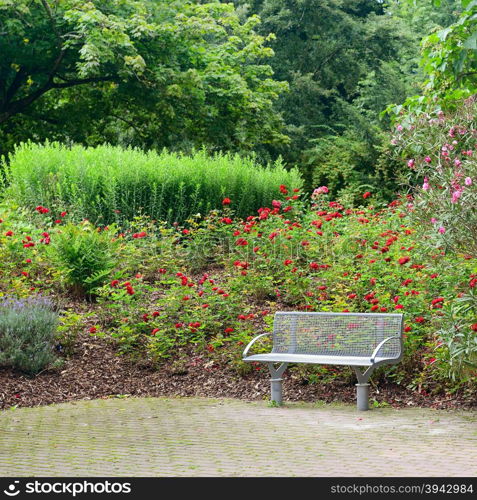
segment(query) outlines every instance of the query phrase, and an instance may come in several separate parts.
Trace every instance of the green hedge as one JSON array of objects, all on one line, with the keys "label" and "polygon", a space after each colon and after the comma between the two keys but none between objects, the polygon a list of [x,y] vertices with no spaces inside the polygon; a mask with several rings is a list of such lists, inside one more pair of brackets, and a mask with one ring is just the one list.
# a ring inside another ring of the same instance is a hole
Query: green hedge
[{"label": "green hedge", "polygon": [[22,204],[31,207],[42,205],[54,210],[68,210],[78,216],[99,224],[122,223],[142,214],[150,216],[157,220],[182,223],[192,215],[199,213],[204,214],[212,209],[221,207],[223,198],[228,196],[232,201],[231,207],[241,218],[255,213],[259,207],[269,205],[271,201],[279,196],[279,185],[284,184],[290,188],[300,188],[303,182],[297,170],[286,171],[279,162],[266,168],[260,167],[250,159],[245,159],[237,155],[216,154],[211,156],[204,151],[197,152],[190,156],[168,153],[145,152],[135,149],[124,149],[107,145],[91,148],[87,148],[77,145],[70,147],[57,143],[49,143],[42,145],[28,143],[19,145],[9,159],[8,174],[10,185],[7,195]]}]

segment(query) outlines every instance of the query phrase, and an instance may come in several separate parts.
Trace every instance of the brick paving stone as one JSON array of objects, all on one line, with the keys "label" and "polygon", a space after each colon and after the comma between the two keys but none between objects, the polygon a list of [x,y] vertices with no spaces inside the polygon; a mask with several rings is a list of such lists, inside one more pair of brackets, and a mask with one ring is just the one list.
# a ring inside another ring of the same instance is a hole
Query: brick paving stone
[{"label": "brick paving stone", "polygon": [[477,476],[477,412],[455,412],[413,408],[403,409],[381,408],[359,413],[352,405],[326,405],[290,403],[278,408],[271,407],[265,402],[195,398],[113,398],[7,411],[0,412],[0,476],[93,476],[222,477],[283,476],[290,477],[437,476],[452,477]]}]

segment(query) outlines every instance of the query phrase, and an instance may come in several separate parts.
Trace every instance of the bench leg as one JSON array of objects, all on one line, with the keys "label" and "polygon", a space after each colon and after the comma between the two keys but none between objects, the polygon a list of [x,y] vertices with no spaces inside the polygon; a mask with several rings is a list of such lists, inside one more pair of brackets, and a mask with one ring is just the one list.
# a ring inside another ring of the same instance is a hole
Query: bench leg
[{"label": "bench leg", "polygon": [[282,376],[284,372],[287,367],[288,363],[283,363],[276,369],[273,363],[267,363],[270,372],[271,378],[271,401],[275,402],[276,404],[281,405],[282,403]]},{"label": "bench leg", "polygon": [[357,409],[361,411],[369,410],[369,385],[368,381],[372,372],[374,368],[373,366],[369,367],[363,373],[356,367],[352,367],[357,377],[358,381],[356,385],[357,389]]},{"label": "bench leg", "polygon": [[282,404],[282,379],[273,379],[272,377],[271,382],[271,401],[272,401],[280,405]]},{"label": "bench leg", "polygon": [[360,383],[356,384],[357,390],[357,406],[358,410],[363,411],[369,410],[369,383],[359,384]]}]

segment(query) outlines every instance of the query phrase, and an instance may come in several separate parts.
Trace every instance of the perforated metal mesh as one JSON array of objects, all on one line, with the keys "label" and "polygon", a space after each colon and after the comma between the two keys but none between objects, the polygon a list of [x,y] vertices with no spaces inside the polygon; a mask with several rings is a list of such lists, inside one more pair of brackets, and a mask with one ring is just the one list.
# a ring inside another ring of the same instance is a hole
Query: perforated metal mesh
[{"label": "perforated metal mesh", "polygon": [[286,353],[343,356],[370,356],[379,343],[389,337],[397,335],[398,337],[385,343],[378,353],[378,357],[396,358],[400,357],[402,346],[401,342],[402,330],[402,315],[398,314],[324,313],[277,312],[274,320],[273,343],[273,353]]}]

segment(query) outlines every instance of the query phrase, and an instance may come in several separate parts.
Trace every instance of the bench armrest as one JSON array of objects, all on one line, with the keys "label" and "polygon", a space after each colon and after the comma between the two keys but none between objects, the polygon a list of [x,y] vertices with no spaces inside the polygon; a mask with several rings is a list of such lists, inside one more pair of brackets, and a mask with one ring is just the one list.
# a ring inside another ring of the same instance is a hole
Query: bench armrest
[{"label": "bench armrest", "polygon": [[374,363],[374,361],[381,348],[382,348],[385,343],[393,339],[399,339],[399,335],[395,335],[385,339],[378,344],[374,350],[371,356],[371,363]]},{"label": "bench armrest", "polygon": [[259,335],[251,340],[243,352],[242,357],[245,358],[248,352],[251,347],[256,341],[262,337],[266,336],[271,334],[271,332],[267,332]]}]

